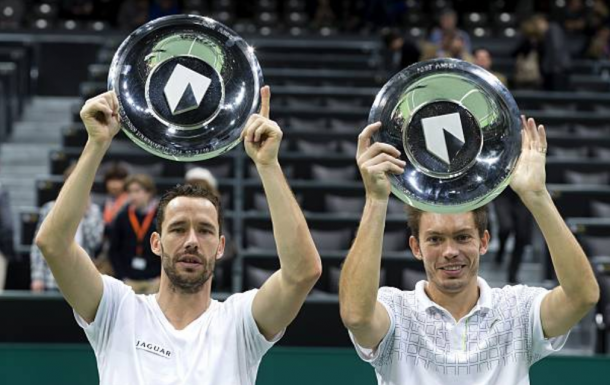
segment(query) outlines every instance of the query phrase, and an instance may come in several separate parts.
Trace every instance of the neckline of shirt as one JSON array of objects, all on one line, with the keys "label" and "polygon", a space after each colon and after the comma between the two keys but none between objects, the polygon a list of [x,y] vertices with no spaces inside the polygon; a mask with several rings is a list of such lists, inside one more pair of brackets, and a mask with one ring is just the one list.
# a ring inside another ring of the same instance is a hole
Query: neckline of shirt
[{"label": "neckline of shirt", "polygon": [[156,298],[156,294],[147,295],[147,300],[150,302],[154,312],[157,317],[167,330],[179,335],[186,334],[198,324],[202,322],[207,318],[215,311],[218,301],[210,297],[210,303],[207,309],[197,318],[190,323],[183,329],[176,329],[173,325],[168,319],[165,314],[162,310]]},{"label": "neckline of shirt", "polygon": [[[475,305],[464,318],[468,318],[469,317],[479,310],[484,311],[488,311],[492,310],[492,296],[491,289],[487,282],[482,277],[477,277],[477,282],[479,289],[479,297]],[[417,305],[417,310],[421,312],[429,310],[431,308],[437,309],[449,314],[447,310],[429,298],[425,291],[425,286],[428,282],[426,280],[417,281],[414,291]]]}]

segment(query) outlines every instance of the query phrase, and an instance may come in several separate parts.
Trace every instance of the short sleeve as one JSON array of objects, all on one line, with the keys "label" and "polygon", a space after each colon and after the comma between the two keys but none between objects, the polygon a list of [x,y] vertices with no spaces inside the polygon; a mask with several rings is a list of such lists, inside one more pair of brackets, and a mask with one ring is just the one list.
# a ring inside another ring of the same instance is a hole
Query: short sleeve
[{"label": "short sleeve", "polygon": [[533,364],[538,361],[549,355],[559,351],[565,344],[569,335],[569,332],[561,336],[550,338],[545,338],[541,320],[541,305],[544,298],[549,292],[548,290],[536,288],[538,289],[532,296],[532,304],[530,309],[529,316],[532,334],[532,360],[530,364]]},{"label": "short sleeve", "polygon": [[130,287],[118,280],[108,276],[102,275],[103,285],[103,294],[94,319],[92,323],[87,323],[81,316],[74,311],[75,318],[79,326],[82,327],[97,356],[104,351],[107,345],[114,327],[121,304],[127,296],[136,296]]},{"label": "short sleeve", "polygon": [[252,310],[253,301],[258,290],[254,289],[240,294],[236,294],[228,298],[226,303],[236,314],[243,336],[245,344],[247,357],[249,366],[258,365],[263,356],[284,334],[285,330],[283,330],[270,341],[268,341],[259,329],[254,318]]},{"label": "short sleeve", "polygon": [[396,312],[401,313],[396,308],[398,304],[395,297],[401,293],[397,288],[381,287],[378,292],[378,302],[381,303],[388,313],[390,321],[390,325],[386,334],[382,339],[376,349],[368,349],[361,346],[357,343],[351,331],[349,333],[350,338],[359,357],[364,361],[369,363],[375,367],[384,365],[390,358],[392,350],[394,344],[396,324],[395,317]]}]

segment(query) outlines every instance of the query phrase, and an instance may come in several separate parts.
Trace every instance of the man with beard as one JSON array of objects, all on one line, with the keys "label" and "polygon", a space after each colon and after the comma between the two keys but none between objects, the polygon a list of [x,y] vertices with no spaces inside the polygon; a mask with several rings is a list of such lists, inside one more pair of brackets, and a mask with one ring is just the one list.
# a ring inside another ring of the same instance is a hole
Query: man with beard
[{"label": "man with beard", "polygon": [[486,228],[487,216],[485,207],[461,214],[439,214],[410,209],[409,224],[412,233],[409,243],[414,256],[423,262],[427,279],[417,283],[413,292],[386,287],[378,289],[384,228],[390,188],[387,173],[403,174],[405,165],[397,149],[385,143],[371,144],[371,135],[381,127],[379,123],[367,126],[359,136],[357,160],[366,190],[366,202],[361,222],[367,231],[359,231],[344,265],[340,282],[340,306],[342,320],[348,329],[359,356],[374,367],[379,384],[529,384],[529,366],[562,347],[569,331],[592,308],[599,298],[599,288],[586,256],[558,212],[545,186],[545,158],[547,145],[544,127],[536,125],[533,119],[522,118],[522,152],[510,185],[536,220],[547,242],[560,285],[551,290],[520,285],[493,289],[478,275],[479,259],[488,249],[490,235]]},{"label": "man with beard", "polygon": [[259,289],[233,295],[222,303],[211,299],[211,283],[215,260],[222,257],[225,245],[221,227],[222,213],[219,198],[213,193],[200,186],[185,185],[171,190],[163,197],[158,209],[157,230],[150,238],[151,249],[162,259],[162,269],[159,293],[150,295],[136,295],[128,286],[113,278],[99,274],[88,256],[74,241],[76,229],[83,214],[96,171],[113,138],[119,130],[118,101],[111,91],[87,101],[80,113],[88,133],[88,140],[74,172],[61,190],[55,206],[44,222],[36,240],[55,276],[62,293],[73,308],[79,325],[84,329],[96,355],[101,385],[120,384],[141,385],[154,384],[254,384],[258,367],[263,355],[282,335],[288,324],[295,318],[307,295],[321,274],[321,262],[302,213],[285,179],[277,158],[282,132],[278,125],[269,119],[270,88],[261,89],[261,112],[251,116],[242,134],[246,151],[254,162],[260,175],[269,203],[281,268]]}]

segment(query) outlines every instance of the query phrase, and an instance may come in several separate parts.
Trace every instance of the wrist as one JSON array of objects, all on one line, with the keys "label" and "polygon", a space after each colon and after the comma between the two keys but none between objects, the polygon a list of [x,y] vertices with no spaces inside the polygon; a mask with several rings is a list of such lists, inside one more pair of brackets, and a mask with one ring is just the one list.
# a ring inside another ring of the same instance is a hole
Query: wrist
[{"label": "wrist", "polygon": [[378,196],[366,193],[366,203],[369,204],[377,206],[379,205],[383,206],[387,206],[389,201],[389,195],[383,196]]},{"label": "wrist", "polygon": [[548,190],[545,188],[544,190],[535,192],[526,192],[518,194],[521,200],[530,210],[543,205],[547,203],[552,202],[552,198]]},{"label": "wrist", "polygon": [[281,167],[278,160],[276,158],[275,160],[270,162],[271,163],[255,163],[257,170],[262,177],[263,172],[264,173],[274,172],[281,171]]},{"label": "wrist", "polygon": [[89,137],[85,145],[85,148],[90,148],[96,150],[107,151],[111,144],[111,140],[107,140],[96,138]]}]

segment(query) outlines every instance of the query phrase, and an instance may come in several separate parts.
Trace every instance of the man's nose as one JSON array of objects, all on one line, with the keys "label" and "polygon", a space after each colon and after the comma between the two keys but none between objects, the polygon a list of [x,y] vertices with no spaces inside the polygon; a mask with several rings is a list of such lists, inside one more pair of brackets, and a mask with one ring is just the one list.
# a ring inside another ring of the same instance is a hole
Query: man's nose
[{"label": "man's nose", "polygon": [[459,254],[459,250],[457,246],[457,243],[453,240],[450,239],[446,241],[446,242],[443,249],[443,257],[451,259],[457,257]]},{"label": "man's nose", "polygon": [[188,232],[186,242],[186,247],[197,247],[198,243],[196,230],[194,229],[190,229]]}]

